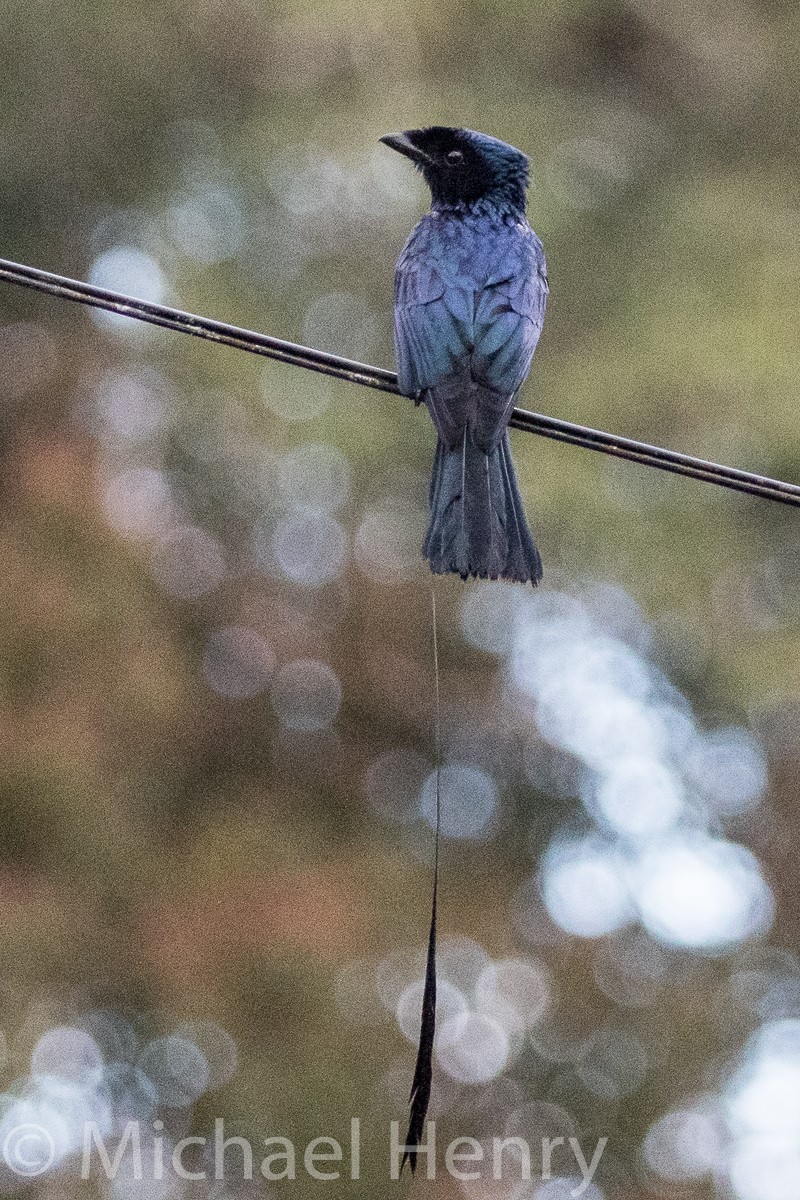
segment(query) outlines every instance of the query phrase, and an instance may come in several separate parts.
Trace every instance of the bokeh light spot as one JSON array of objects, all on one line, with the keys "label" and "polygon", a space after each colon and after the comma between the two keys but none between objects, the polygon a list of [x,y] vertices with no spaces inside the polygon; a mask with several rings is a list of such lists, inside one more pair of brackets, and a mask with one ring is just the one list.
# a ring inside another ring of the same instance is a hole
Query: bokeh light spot
[{"label": "bokeh light spot", "polygon": [[752,854],[741,846],[719,840],[696,838],[691,841],[676,839],[661,844],[645,853],[638,867],[635,889],[644,924],[655,936],[669,944],[716,950],[765,932],[772,922],[773,898]]},{"label": "bokeh light spot", "polygon": [[299,584],[309,587],[317,587],[336,578],[341,573],[347,554],[347,539],[343,528],[335,518],[324,513],[302,512],[286,514],[278,521],[273,535],[272,544],[275,561],[286,577]]},{"label": "bokeh light spot", "polygon": [[234,699],[252,698],[267,687],[275,668],[275,654],[267,642],[257,632],[241,626],[226,626],[213,631],[208,640],[203,657],[203,673],[208,683],[219,695]]},{"label": "bokeh light spot", "polygon": [[351,469],[346,455],[332,445],[309,443],[287,452],[281,458],[278,465],[278,482],[281,493],[286,503],[299,509],[319,513],[332,513],[338,510],[348,498],[351,484]]},{"label": "bokeh light spot", "polygon": [[272,691],[272,703],[285,728],[306,732],[321,730],[327,728],[337,715],[342,699],[342,689],[337,675],[328,664],[313,659],[297,659],[283,666],[275,678]]},{"label": "bokeh light spot", "polygon": [[422,570],[424,560],[421,553],[422,531],[424,527],[422,514],[414,507],[409,511],[398,511],[393,508],[377,507],[366,511],[357,530],[354,549],[357,564],[364,574],[379,583],[389,584],[410,578]]},{"label": "bokeh light spot", "polygon": [[436,1045],[436,1057],[443,1070],[452,1078],[462,1083],[473,1084],[485,1083],[499,1075],[507,1065],[510,1049],[507,1033],[497,1021],[482,1013],[473,1013],[464,1011],[444,1019],[441,1023]]},{"label": "bokeh light spot", "polygon": [[180,527],[168,533],[155,544],[152,551],[152,570],[155,580],[167,594],[175,598],[191,600],[199,598],[219,586],[226,574],[226,566],[222,548],[215,538],[202,529],[195,527]]},{"label": "bokeh light spot", "polygon": [[67,1027],[56,1027],[47,1031],[37,1043],[31,1055],[31,1070],[34,1075],[55,1076],[85,1086],[91,1086],[99,1082],[103,1069],[103,1058],[95,1040],[84,1030]]},{"label": "bokeh light spot", "polygon": [[[417,1043],[419,1036],[425,980],[417,978],[406,987],[399,996],[396,1007],[396,1017],[400,1028],[407,1039],[413,1043]],[[443,1022],[455,1016],[467,1013],[467,1002],[460,990],[446,980],[439,980],[437,988],[436,1010],[437,1018],[437,1027],[440,1031]]]},{"label": "bokeh light spot", "polygon": [[175,1034],[152,1040],[145,1048],[139,1058],[139,1066],[153,1083],[160,1103],[169,1108],[184,1108],[202,1095],[209,1085],[210,1075],[209,1066],[205,1056],[193,1040]]},{"label": "bokeh light spot", "polygon": [[418,802],[420,790],[430,771],[430,762],[414,751],[406,749],[396,749],[378,756],[365,771],[363,781],[364,792],[373,810],[385,819],[400,823],[409,823],[418,817]]},{"label": "bokeh light spot", "polygon": [[568,932],[584,937],[597,937],[611,932],[629,922],[634,916],[629,893],[618,857],[611,848],[598,841],[588,840],[575,843],[555,843],[548,851],[542,867],[542,886],[544,902],[553,920]]},{"label": "bokeh light spot", "polygon": [[[440,786],[441,808],[441,831],[444,837],[480,840],[489,834],[498,803],[497,786],[490,776],[480,769],[462,764],[447,764],[441,770]],[[427,778],[422,789],[420,804],[422,814],[432,827],[436,824],[436,800],[437,776],[435,770]]]},{"label": "bokeh light spot", "polygon": [[578,1063],[579,1076],[587,1089],[604,1100],[617,1100],[637,1091],[644,1081],[647,1070],[647,1054],[640,1040],[625,1030],[606,1029],[598,1031],[582,1046]]},{"label": "bokeh light spot", "polygon": [[[89,282],[95,286],[120,292],[127,295],[155,303],[163,303],[168,285],[159,265],[154,258],[131,245],[118,245],[99,255],[89,270]],[[154,334],[156,326],[93,307],[89,311],[93,320],[99,325],[133,339],[143,339]]]}]

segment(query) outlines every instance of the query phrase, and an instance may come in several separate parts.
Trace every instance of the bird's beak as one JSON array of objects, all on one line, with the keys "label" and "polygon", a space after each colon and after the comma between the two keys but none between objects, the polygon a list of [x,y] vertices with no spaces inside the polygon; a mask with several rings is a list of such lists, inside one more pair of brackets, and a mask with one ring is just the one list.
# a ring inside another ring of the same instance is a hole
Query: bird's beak
[{"label": "bird's beak", "polygon": [[403,132],[384,135],[378,140],[391,148],[415,162],[422,162],[428,160],[428,156],[423,153],[414,143],[408,133]]}]

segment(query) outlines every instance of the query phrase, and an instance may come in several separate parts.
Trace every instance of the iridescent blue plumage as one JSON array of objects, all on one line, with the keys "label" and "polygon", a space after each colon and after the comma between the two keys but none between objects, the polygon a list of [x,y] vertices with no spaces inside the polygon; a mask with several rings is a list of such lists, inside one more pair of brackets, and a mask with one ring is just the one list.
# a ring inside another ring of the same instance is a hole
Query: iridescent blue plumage
[{"label": "iridescent blue plumage", "polygon": [[548,289],[543,247],[524,216],[529,161],[520,151],[491,137],[471,131],[436,127],[385,137],[384,142],[413,159],[432,189],[432,209],[415,227],[398,260],[395,293],[395,334],[400,390],[427,405],[439,435],[430,493],[431,518],[424,549],[434,572],[538,582],[542,564],[526,523],[510,453],[507,428],[518,390],[526,378],[542,326]]}]

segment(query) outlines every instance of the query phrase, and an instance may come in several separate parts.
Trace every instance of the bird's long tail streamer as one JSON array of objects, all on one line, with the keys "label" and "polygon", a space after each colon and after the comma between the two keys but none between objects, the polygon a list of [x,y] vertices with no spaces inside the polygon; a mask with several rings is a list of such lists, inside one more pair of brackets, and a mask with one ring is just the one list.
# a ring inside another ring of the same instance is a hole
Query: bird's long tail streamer
[{"label": "bird's long tail streamer", "polygon": [[434,873],[430,924],[418,1051],[410,1095],[410,1111],[409,1124],[401,1167],[401,1172],[407,1160],[413,1175],[416,1168],[417,1149],[423,1134],[431,1093],[436,1016],[437,984],[436,961],[437,909],[438,894],[441,805],[440,781],[441,771],[441,722],[437,616],[435,580],[431,580],[431,588],[435,689],[435,799],[436,805],[435,826]]}]

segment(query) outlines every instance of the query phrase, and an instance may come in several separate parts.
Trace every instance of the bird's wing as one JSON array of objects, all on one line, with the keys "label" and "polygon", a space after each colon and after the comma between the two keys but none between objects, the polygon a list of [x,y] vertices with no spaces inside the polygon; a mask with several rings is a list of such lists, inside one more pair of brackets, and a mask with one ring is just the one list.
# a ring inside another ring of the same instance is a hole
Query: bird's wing
[{"label": "bird's wing", "polygon": [[528,247],[522,261],[512,273],[487,285],[477,300],[474,327],[474,348],[471,359],[472,376],[485,390],[476,415],[475,433],[477,441],[493,447],[508,424],[517,394],[527,376],[543,324],[548,288],[544,258],[537,239],[533,248],[539,247],[538,254],[531,254]]},{"label": "bird's wing", "polygon": [[398,263],[395,288],[395,339],[400,389],[404,394],[416,396],[462,369],[471,352],[472,338],[473,307],[471,291],[447,284],[424,254],[403,254]]},{"label": "bird's wing", "polygon": [[513,256],[509,268],[487,284],[479,296],[476,308],[474,328],[475,346],[472,358],[472,372],[477,381],[507,395],[515,395],[527,376],[543,324],[547,297],[549,291],[544,257],[538,240],[532,235],[519,245],[519,252]]}]

